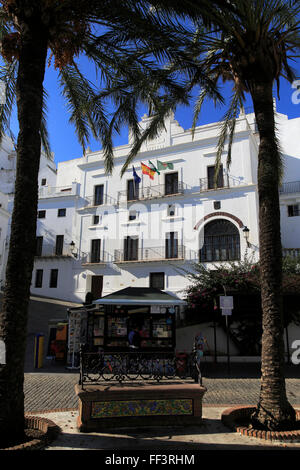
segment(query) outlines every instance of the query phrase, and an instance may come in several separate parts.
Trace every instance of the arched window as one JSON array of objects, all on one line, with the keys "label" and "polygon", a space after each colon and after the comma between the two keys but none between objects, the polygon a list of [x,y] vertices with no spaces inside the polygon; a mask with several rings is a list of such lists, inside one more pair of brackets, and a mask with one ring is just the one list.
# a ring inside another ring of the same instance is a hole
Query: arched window
[{"label": "arched window", "polygon": [[203,245],[200,249],[199,254],[199,260],[202,262],[227,261],[240,260],[240,237],[239,232],[235,225],[227,220],[223,219],[217,219],[206,224],[204,228],[204,236]]}]

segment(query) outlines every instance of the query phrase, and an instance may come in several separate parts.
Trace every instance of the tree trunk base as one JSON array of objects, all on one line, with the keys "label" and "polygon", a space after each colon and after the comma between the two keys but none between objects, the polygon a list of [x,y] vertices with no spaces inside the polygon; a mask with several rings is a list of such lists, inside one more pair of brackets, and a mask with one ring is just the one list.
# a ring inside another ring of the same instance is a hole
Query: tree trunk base
[{"label": "tree trunk base", "polygon": [[296,423],[296,413],[293,407],[289,403],[284,407],[280,407],[268,410],[269,409],[263,408],[259,403],[256,411],[252,415],[250,419],[251,426],[256,429],[260,430],[273,431],[287,431],[295,429]]}]

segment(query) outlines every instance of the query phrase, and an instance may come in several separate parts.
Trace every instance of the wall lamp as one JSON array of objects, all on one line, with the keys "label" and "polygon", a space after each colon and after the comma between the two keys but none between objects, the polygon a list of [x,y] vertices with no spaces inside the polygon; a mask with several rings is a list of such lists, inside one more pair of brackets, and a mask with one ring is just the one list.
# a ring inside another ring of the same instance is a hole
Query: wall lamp
[{"label": "wall lamp", "polygon": [[72,254],[76,259],[78,255],[76,247],[74,242],[72,240],[70,244],[70,249]]},{"label": "wall lamp", "polygon": [[244,237],[246,241],[248,247],[252,246],[251,245],[249,241],[249,233],[250,231],[248,227],[246,226],[244,226],[243,231]]}]

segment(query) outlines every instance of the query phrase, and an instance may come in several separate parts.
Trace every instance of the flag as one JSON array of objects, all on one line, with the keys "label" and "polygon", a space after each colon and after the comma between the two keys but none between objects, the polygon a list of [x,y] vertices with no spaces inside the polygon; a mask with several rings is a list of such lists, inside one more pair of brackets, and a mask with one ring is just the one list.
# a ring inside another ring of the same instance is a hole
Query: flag
[{"label": "flag", "polygon": [[157,161],[157,166],[158,170],[160,170],[173,169],[174,167],[173,163],[167,163],[159,161]]},{"label": "flag", "polygon": [[141,163],[142,173],[148,175],[153,181],[154,177],[155,171],[153,170],[143,163]]},{"label": "flag", "polygon": [[134,166],[133,167],[133,177],[136,184],[139,184],[141,181],[141,179],[136,172]]},{"label": "flag", "polygon": [[150,168],[160,175],[160,173],[153,163],[150,161],[148,161],[149,163]]}]

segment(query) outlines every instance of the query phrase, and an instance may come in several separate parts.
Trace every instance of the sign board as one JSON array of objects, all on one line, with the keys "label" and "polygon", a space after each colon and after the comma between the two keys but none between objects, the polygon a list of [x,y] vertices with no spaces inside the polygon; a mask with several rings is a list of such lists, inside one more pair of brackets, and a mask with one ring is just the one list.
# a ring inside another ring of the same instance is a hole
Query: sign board
[{"label": "sign board", "polygon": [[224,316],[228,316],[232,315],[232,310],[230,309],[226,309],[222,308],[222,315]]},{"label": "sign board", "polygon": [[220,296],[220,308],[223,309],[233,309],[233,296]]}]

